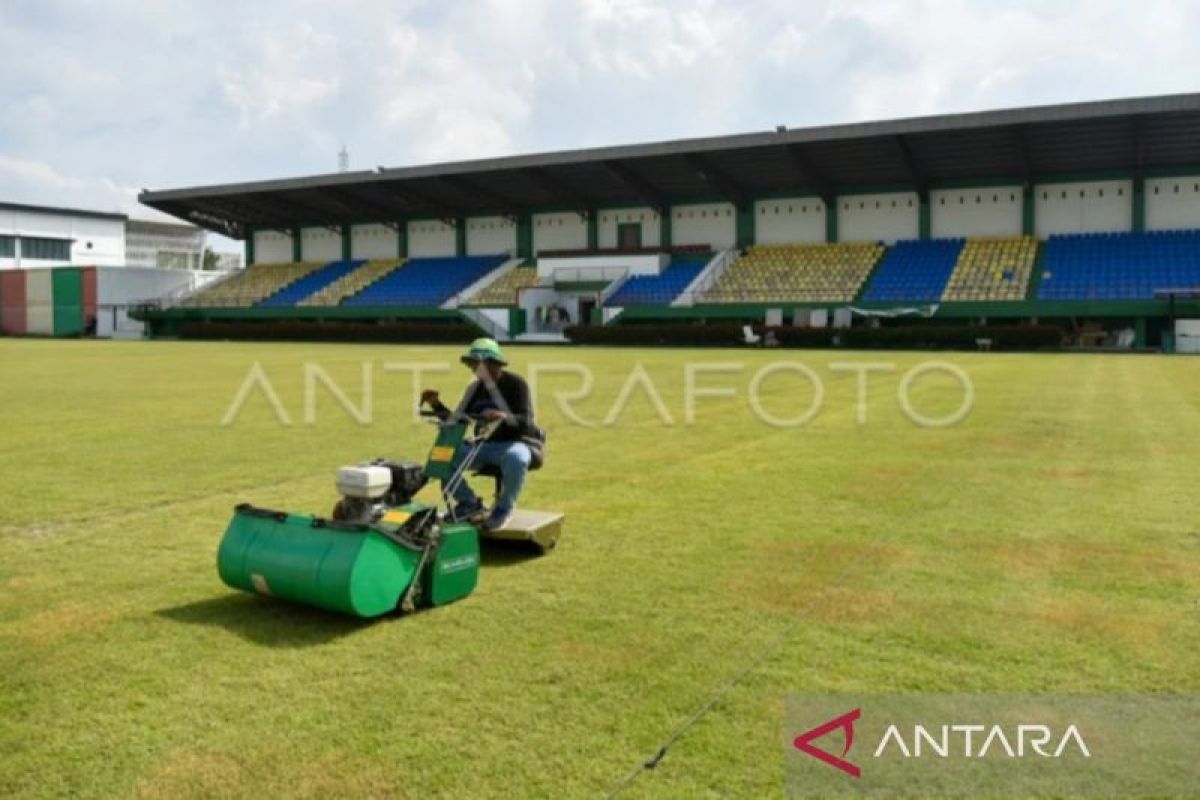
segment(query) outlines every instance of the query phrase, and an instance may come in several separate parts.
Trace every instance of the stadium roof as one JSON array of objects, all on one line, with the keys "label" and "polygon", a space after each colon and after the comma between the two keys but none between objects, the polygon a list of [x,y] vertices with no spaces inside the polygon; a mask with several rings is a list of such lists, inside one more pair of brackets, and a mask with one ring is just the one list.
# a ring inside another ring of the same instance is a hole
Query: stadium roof
[{"label": "stadium roof", "polygon": [[1025,184],[1059,175],[1116,172],[1139,174],[1145,170],[1200,164],[1200,94],[1183,94],[859,123],[516,156],[161,191],[145,191],[138,197],[144,204],[234,238],[244,237],[247,226],[275,228],[369,222],[395,223],[412,218],[454,218],[492,214],[510,215],[541,208],[562,207],[581,211],[625,202],[662,209],[676,202],[708,197],[743,205],[755,197],[790,192],[831,198],[864,187],[910,187],[923,194],[940,184],[1002,178]]}]

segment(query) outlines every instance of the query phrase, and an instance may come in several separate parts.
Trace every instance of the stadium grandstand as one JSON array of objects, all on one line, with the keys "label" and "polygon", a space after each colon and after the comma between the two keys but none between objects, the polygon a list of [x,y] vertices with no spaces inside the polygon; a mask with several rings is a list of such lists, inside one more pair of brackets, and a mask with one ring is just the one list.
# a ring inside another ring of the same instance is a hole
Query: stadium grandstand
[{"label": "stadium grandstand", "polygon": [[562,338],[561,329],[547,330],[547,308],[564,313],[573,326],[721,320],[790,325],[878,325],[918,307],[924,324],[1022,324],[1056,322],[1132,331],[1135,346],[1168,345],[1175,316],[1200,316],[1194,290],[1200,287],[1200,93],[830,126],[344,173],[252,183],[142,192],[141,202],[196,225],[245,241],[246,269],[177,301],[146,310],[149,327],[156,335],[180,335],[189,321],[352,320],[468,320],[501,339]]}]

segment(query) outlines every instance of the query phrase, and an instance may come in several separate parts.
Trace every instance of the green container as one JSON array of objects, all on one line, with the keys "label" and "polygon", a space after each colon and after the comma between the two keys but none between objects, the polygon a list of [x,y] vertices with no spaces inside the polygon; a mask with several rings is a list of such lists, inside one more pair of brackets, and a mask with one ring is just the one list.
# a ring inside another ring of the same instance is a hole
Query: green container
[{"label": "green container", "polygon": [[218,571],[223,582],[234,588],[302,603],[332,611],[368,618],[392,612],[416,574],[422,554],[394,542],[377,532],[314,526],[313,516],[274,513],[239,508],[228,526],[218,551]]},{"label": "green container", "polygon": [[480,554],[477,530],[471,525],[464,522],[447,526],[442,530],[440,546],[423,579],[424,594],[420,602],[424,605],[442,605],[469,595],[476,587],[480,562]]}]

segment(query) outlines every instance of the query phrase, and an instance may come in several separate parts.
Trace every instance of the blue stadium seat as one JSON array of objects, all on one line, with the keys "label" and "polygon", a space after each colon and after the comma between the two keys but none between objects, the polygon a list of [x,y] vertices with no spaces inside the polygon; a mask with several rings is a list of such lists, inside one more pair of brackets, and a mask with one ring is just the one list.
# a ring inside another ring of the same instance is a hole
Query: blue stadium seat
[{"label": "blue stadium seat", "polygon": [[886,252],[861,298],[865,301],[879,301],[935,302],[940,299],[953,272],[965,241],[961,238],[898,242]]},{"label": "blue stadium seat", "polygon": [[707,264],[710,256],[692,257],[675,257],[664,271],[657,275],[640,275],[629,278],[605,304],[612,307],[620,307],[646,305],[668,306],[691,283]]},{"label": "blue stadium seat", "polygon": [[363,291],[344,300],[342,304],[349,306],[439,306],[503,263],[507,258],[506,255],[453,258],[412,258],[401,267],[366,287]]},{"label": "blue stadium seat", "polygon": [[1073,234],[1050,236],[1044,247],[1038,298],[1044,300],[1108,300],[1153,299],[1155,289],[1200,287],[1200,231],[1159,231],[1143,233]]},{"label": "blue stadium seat", "polygon": [[290,307],[356,269],[366,262],[359,260],[357,261],[336,261],[319,268],[261,300],[256,305],[262,307]]}]

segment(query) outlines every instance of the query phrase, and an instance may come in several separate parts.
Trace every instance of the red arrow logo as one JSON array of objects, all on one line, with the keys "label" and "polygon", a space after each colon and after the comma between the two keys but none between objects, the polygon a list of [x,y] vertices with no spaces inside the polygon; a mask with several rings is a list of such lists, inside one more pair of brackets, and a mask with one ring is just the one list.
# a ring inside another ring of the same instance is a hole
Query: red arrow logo
[{"label": "red arrow logo", "polygon": [[[858,766],[844,759],[853,742],[853,724],[861,717],[861,709],[854,710],[831,720],[796,737],[793,743],[797,749],[856,778],[860,778],[861,770]],[[813,740],[817,739],[837,729],[845,730],[845,745],[839,757],[812,744]]]}]

